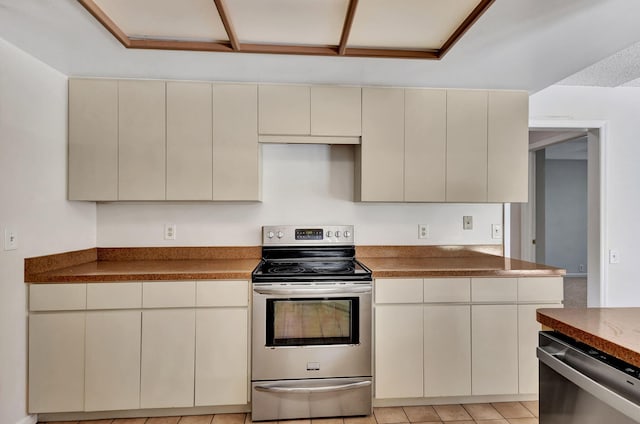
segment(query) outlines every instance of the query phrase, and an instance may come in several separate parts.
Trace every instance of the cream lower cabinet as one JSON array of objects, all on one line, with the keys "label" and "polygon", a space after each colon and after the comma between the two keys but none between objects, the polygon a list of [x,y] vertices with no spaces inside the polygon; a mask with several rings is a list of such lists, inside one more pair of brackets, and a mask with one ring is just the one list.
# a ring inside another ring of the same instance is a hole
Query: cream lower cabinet
[{"label": "cream lower cabinet", "polygon": [[195,313],[195,309],[177,309],[173,310],[156,310],[142,311],[142,344],[140,384],[140,408],[190,407],[194,404]]},{"label": "cream lower cabinet", "polygon": [[53,312],[49,313],[30,314],[29,319],[29,402],[28,409],[29,413],[50,412],[82,411],[84,407],[84,353],[85,331],[85,312]]},{"label": "cream lower cabinet", "polygon": [[463,396],[536,394],[537,390],[537,360],[535,354],[539,325],[535,319],[535,310],[540,307],[562,307],[562,277],[530,277],[526,278],[472,278],[376,279],[374,283],[375,289],[375,398],[382,399],[450,397]]},{"label": "cream lower cabinet", "polygon": [[422,397],[423,389],[423,339],[422,335],[423,313],[423,308],[421,304],[408,304],[404,305],[376,305],[375,314],[375,398],[399,398]]},{"label": "cream lower cabinet", "polygon": [[30,286],[29,347],[29,413],[124,410],[223,405],[244,405],[248,403],[249,332],[248,328],[249,282],[236,280],[203,281],[66,284],[35,284]]},{"label": "cream lower cabinet", "polygon": [[472,361],[471,365],[472,373],[472,395],[501,394],[513,394],[518,393],[518,338],[517,305],[472,305]]},{"label": "cream lower cabinet", "polygon": [[85,378],[85,411],[93,411],[135,409],[140,408],[140,375],[141,311],[88,311],[86,315]]}]

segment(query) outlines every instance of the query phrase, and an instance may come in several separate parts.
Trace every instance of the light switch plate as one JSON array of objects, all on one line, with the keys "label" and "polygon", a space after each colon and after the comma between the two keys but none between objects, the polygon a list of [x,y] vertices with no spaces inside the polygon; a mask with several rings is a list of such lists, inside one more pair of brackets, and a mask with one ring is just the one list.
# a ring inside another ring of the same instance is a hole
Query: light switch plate
[{"label": "light switch plate", "polygon": [[463,216],[463,230],[472,230],[473,228],[473,217],[471,216]]},{"label": "light switch plate", "polygon": [[492,238],[495,239],[502,239],[503,235],[502,226],[501,224],[492,224],[491,228],[492,230]]}]

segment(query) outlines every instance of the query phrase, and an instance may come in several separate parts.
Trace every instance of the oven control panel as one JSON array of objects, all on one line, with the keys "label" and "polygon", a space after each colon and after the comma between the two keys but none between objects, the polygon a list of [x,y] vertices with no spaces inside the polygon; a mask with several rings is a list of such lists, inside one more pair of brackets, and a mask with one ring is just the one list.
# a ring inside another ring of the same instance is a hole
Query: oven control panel
[{"label": "oven control panel", "polygon": [[353,225],[340,225],[326,226],[304,225],[302,226],[264,226],[262,236],[263,245],[335,245],[337,244],[354,245],[354,229]]}]

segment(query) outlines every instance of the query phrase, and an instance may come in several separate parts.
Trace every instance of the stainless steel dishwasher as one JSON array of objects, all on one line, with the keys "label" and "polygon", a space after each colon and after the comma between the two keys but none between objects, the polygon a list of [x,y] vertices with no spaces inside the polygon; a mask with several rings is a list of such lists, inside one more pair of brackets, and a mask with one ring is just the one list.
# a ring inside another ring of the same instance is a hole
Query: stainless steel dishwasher
[{"label": "stainless steel dishwasher", "polygon": [[537,353],[540,362],[539,373],[539,424],[623,424],[640,423],[640,369],[636,367],[561,334],[550,332],[540,332]]}]

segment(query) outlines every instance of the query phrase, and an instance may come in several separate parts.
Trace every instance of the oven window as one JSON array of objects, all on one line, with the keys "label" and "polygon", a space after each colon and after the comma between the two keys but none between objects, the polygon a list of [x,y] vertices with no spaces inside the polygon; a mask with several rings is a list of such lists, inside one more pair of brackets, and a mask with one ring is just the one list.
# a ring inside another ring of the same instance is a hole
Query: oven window
[{"label": "oven window", "polygon": [[345,344],[359,344],[359,330],[359,302],[357,297],[346,297],[344,298],[306,298],[284,299],[267,299],[266,346],[295,346]]}]

